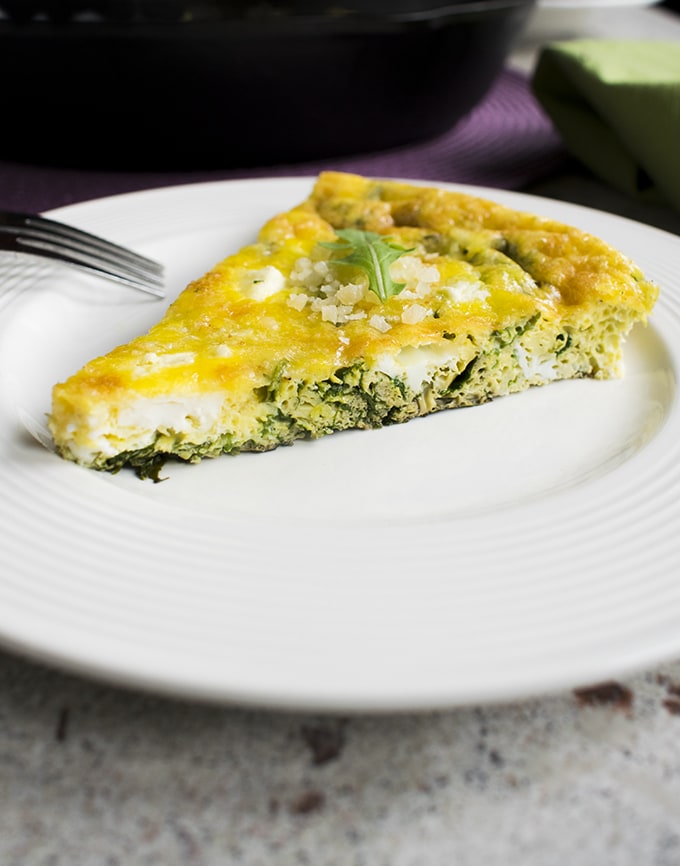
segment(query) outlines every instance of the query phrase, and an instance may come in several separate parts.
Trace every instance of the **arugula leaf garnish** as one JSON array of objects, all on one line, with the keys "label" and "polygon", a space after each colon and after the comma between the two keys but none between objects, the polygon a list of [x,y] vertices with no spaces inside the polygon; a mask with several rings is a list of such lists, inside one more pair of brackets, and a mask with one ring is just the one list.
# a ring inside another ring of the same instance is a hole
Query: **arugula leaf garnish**
[{"label": "arugula leaf garnish", "polygon": [[405,284],[395,283],[390,276],[390,265],[407,252],[411,252],[413,248],[407,249],[396,244],[388,237],[373,232],[354,229],[339,229],[335,232],[341,240],[336,242],[321,242],[322,247],[348,253],[344,257],[333,259],[331,263],[352,265],[361,269],[368,276],[369,288],[383,302],[403,289]]}]

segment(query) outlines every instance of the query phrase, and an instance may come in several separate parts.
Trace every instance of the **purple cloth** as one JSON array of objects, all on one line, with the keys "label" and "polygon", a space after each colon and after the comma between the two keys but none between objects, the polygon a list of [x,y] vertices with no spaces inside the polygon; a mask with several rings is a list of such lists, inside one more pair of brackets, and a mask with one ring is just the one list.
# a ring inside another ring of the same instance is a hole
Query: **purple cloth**
[{"label": "purple cloth", "polygon": [[532,95],[528,80],[521,74],[506,70],[500,76],[483,101],[450,132],[433,140],[393,150],[300,164],[250,169],[163,173],[94,171],[0,162],[0,209],[39,212],[72,203],[130,191],[186,183],[248,177],[275,176],[312,176],[324,169],[350,171],[370,176],[406,178],[461,183],[508,189],[521,189],[529,183],[547,177],[565,163],[566,153],[549,120]]}]

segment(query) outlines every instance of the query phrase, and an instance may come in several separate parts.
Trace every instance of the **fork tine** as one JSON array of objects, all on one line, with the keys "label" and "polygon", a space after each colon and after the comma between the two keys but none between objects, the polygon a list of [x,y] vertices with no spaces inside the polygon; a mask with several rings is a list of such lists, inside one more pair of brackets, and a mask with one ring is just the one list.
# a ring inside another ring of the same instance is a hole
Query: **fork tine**
[{"label": "fork tine", "polygon": [[11,237],[16,249],[57,260],[93,271],[101,276],[148,292],[159,297],[164,296],[162,266],[150,259],[112,242],[103,239],[82,230],[73,228],[43,217],[4,212],[0,212],[0,234]]},{"label": "fork tine", "polygon": [[[75,257],[81,256],[92,262],[129,276],[137,278],[141,281],[148,281],[155,285],[162,286],[162,268],[154,263],[153,267],[139,263],[139,258],[135,254],[125,257],[118,254],[115,249],[104,244],[98,247],[72,239],[66,236],[58,235],[51,231],[45,231],[31,227],[26,227],[16,230],[15,236],[18,242],[38,249],[49,248],[55,251],[62,250]],[[1,225],[0,231],[5,231]]]},{"label": "fork tine", "polygon": [[29,229],[43,230],[64,239],[66,243],[73,243],[88,249],[96,250],[103,255],[115,256],[114,261],[124,261],[143,272],[160,275],[162,271],[161,265],[155,261],[139,254],[130,249],[82,230],[43,217],[33,216],[27,216],[25,224]]},{"label": "fork tine", "polygon": [[122,269],[115,272],[104,264],[75,251],[69,251],[64,247],[52,245],[44,241],[33,238],[15,237],[20,247],[24,247],[26,253],[32,253],[42,258],[47,258],[90,271],[106,279],[138,289],[158,297],[164,297],[165,293],[162,282],[153,283],[147,278],[137,276],[132,273],[125,273]]},{"label": "fork tine", "polygon": [[165,293],[162,280],[154,276],[148,276],[120,267],[113,269],[110,262],[99,260],[76,250],[70,250],[64,246],[52,244],[44,240],[32,237],[17,236],[16,240],[20,249],[25,247],[25,252],[58,261],[90,271],[109,280],[126,285],[144,291],[157,297],[163,297]]},{"label": "fork tine", "polygon": [[0,228],[4,226],[11,226],[19,229],[23,228],[47,232],[51,235],[57,235],[65,239],[84,246],[95,248],[104,252],[109,251],[118,255],[130,262],[134,262],[143,268],[147,268],[153,272],[157,272],[160,267],[158,263],[132,250],[88,232],[51,219],[33,214],[25,214],[6,211],[0,211]]}]

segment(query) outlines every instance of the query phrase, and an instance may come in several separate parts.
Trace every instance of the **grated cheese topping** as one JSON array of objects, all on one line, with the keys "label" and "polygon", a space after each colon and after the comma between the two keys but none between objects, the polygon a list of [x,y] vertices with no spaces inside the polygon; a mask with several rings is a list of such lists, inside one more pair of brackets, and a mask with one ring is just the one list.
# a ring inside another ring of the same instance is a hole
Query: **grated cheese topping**
[{"label": "grated cheese topping", "polygon": [[[328,259],[313,260],[308,257],[300,257],[295,261],[287,282],[290,293],[286,303],[293,309],[301,311],[309,304],[311,310],[319,314],[322,320],[338,325],[365,318],[369,326],[382,333],[387,332],[395,322],[400,321],[405,324],[416,324],[434,313],[432,308],[420,302],[426,300],[441,283],[441,274],[436,265],[425,261],[416,255],[404,255],[391,265],[391,276],[395,282],[404,284],[404,288],[397,297],[404,305],[400,316],[387,316],[370,310],[377,302],[365,282],[341,282]],[[477,297],[471,287],[471,296]]]}]

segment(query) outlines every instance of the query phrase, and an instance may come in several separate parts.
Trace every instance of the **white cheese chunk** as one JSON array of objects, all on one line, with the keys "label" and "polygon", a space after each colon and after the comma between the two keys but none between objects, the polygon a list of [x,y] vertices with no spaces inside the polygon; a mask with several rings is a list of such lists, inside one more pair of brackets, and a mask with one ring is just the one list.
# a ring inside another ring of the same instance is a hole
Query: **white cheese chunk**
[{"label": "white cheese chunk", "polygon": [[130,450],[146,447],[152,440],[157,430],[180,436],[191,436],[191,441],[204,442],[217,432],[223,400],[222,394],[210,394],[176,401],[161,398],[140,398],[112,409],[103,406],[97,411],[91,412],[87,420],[87,442],[72,441],[68,447],[77,459],[88,462],[98,454],[111,458],[121,451],[121,442]]},{"label": "white cheese chunk", "polygon": [[384,354],[376,359],[376,367],[393,378],[401,378],[414,392],[421,392],[424,383],[431,379],[436,370],[450,362],[454,364],[454,357],[449,346],[443,345],[428,344],[423,346],[408,346],[403,348],[395,355]]},{"label": "white cheese chunk", "polygon": [[187,366],[194,363],[196,356],[194,352],[173,352],[159,354],[155,352],[147,352],[140,360],[138,375],[142,376],[161,371],[168,368],[173,367]]},{"label": "white cheese chunk", "polygon": [[533,355],[529,354],[521,344],[517,344],[514,348],[514,354],[521,369],[525,376],[528,380],[551,381],[555,379],[557,374],[555,367],[555,358],[550,358],[541,360]]},{"label": "white cheese chunk", "polygon": [[286,284],[286,280],[283,274],[276,267],[270,265],[258,270],[249,271],[241,277],[240,288],[242,294],[254,300],[262,301],[274,294],[282,290]]},{"label": "white cheese chunk", "polygon": [[480,300],[485,300],[489,294],[488,288],[483,283],[474,281],[464,280],[460,280],[450,285],[442,286],[442,290],[446,292],[454,302],[462,304]]}]

